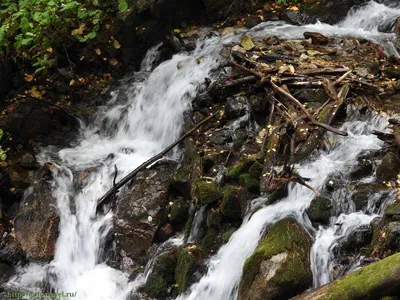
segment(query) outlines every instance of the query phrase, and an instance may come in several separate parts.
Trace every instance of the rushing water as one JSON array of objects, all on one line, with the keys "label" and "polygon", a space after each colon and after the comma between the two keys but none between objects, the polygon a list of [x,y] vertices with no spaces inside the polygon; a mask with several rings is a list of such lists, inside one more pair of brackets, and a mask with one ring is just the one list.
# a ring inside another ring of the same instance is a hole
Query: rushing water
[{"label": "rushing water", "polygon": [[[7,284],[8,289],[31,291],[39,291],[42,282],[46,280],[55,291],[77,292],[77,300],[123,300],[143,282],[151,270],[151,260],[144,273],[131,283],[127,275],[106,265],[101,259],[104,246],[104,241],[112,225],[112,213],[101,216],[96,214],[96,202],[112,185],[114,165],[118,166],[118,179],[122,177],[144,161],[160,151],[179,136],[183,120],[183,113],[190,109],[192,101],[202,86],[205,77],[209,77],[214,69],[220,64],[219,52],[223,44],[238,40],[245,31],[239,30],[236,34],[225,37],[214,36],[200,39],[195,50],[190,53],[180,53],[154,69],[153,64],[157,57],[157,47],[149,51],[142,64],[142,70],[128,79],[99,113],[91,125],[82,127],[82,134],[76,147],[64,149],[56,153],[44,149],[40,161],[52,160],[57,165],[52,185],[60,216],[60,233],[57,242],[54,260],[49,264],[31,264],[21,269]],[[287,216],[295,217],[304,227],[309,227],[309,220],[302,215],[314,196],[309,190],[300,186],[292,186],[288,196],[276,204],[261,208],[253,214],[249,213],[242,225],[210,261],[207,274],[178,299],[235,299],[244,261],[252,254],[266,227]],[[342,35],[360,36],[383,44],[388,53],[396,53],[392,43],[394,34],[379,32],[380,28],[387,27],[400,13],[400,3],[390,6],[371,2],[364,7],[350,12],[346,20],[335,26],[319,23],[313,25],[295,26],[277,22],[262,23],[247,32],[254,37],[273,35],[289,38],[301,38],[304,31],[318,31],[329,36]],[[364,121],[350,120],[343,125],[343,129],[349,132],[349,137],[335,137],[337,141],[330,151],[319,153],[313,161],[301,164],[297,168],[301,175],[312,179],[310,185],[320,188],[329,174],[337,170],[348,171],[358,154],[365,149],[378,149],[382,143],[370,133],[372,128],[383,130],[386,123],[376,116]],[[350,231],[363,224],[368,224],[374,216],[352,211],[343,211],[330,227],[319,229],[311,254],[315,286],[327,282],[331,279],[330,271],[332,246]],[[88,183],[82,188],[76,189],[77,174],[87,168],[96,169],[90,173]],[[265,199],[260,198],[253,201],[255,207],[259,207]],[[335,221],[343,224],[340,230],[334,227]],[[181,243],[181,239],[166,243]],[[198,222],[202,213],[198,212]],[[76,213],[70,208],[75,207]]]}]

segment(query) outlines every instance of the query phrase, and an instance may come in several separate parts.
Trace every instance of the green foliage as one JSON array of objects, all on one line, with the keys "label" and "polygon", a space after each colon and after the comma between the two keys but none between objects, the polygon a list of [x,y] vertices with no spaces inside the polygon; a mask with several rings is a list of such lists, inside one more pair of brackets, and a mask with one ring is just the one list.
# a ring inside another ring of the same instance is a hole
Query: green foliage
[{"label": "green foliage", "polygon": [[[80,42],[88,42],[96,37],[102,23],[105,14],[101,8],[98,0],[17,0],[13,1],[5,0],[0,0],[0,57],[10,53],[16,57],[21,56],[28,60],[32,60],[37,72],[45,71],[54,64],[54,57],[53,48],[57,47],[64,48],[61,39],[65,42],[76,40]],[[128,8],[127,4],[125,0],[119,0],[119,8],[122,12]]]},{"label": "green foliage", "polygon": [[[8,149],[4,150],[2,148],[0,144],[0,161],[5,161],[7,158],[6,151],[7,153]],[[4,135],[3,129],[2,131],[0,128],[0,141],[1,141]]]}]

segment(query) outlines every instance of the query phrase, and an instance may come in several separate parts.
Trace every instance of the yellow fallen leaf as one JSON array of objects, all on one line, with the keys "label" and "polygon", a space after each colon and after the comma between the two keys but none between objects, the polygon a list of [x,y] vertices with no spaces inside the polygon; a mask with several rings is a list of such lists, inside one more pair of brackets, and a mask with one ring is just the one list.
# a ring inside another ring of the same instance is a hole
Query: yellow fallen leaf
[{"label": "yellow fallen leaf", "polygon": [[292,6],[287,9],[293,11],[297,11],[300,9],[296,6]]},{"label": "yellow fallen leaf", "polygon": [[40,91],[36,88],[38,87],[33,87],[29,90],[29,94],[33,97],[38,99],[42,99],[42,95]]},{"label": "yellow fallen leaf", "polygon": [[106,24],[105,26],[108,31],[111,27],[111,25],[110,24]]},{"label": "yellow fallen leaf", "polygon": [[248,51],[253,49],[255,46],[251,38],[247,35],[243,36],[240,42],[241,46],[246,50]]},{"label": "yellow fallen leaf", "polygon": [[47,52],[51,54],[52,52],[53,54],[53,49],[50,47],[46,49]]},{"label": "yellow fallen leaf", "polygon": [[101,55],[101,50],[97,48],[96,50],[95,48],[95,52],[97,55]]},{"label": "yellow fallen leaf", "polygon": [[113,45],[115,49],[120,49],[121,47],[120,43],[116,40],[113,38]]},{"label": "yellow fallen leaf", "polygon": [[79,28],[72,30],[71,35],[75,36],[78,35],[82,35],[84,31],[86,25],[85,24],[81,24]]},{"label": "yellow fallen leaf", "polygon": [[72,79],[69,84],[71,86],[73,86],[75,82],[75,81],[76,80]]},{"label": "yellow fallen leaf", "polygon": [[181,30],[180,29],[174,29],[174,33],[179,33],[177,34],[181,33]]}]

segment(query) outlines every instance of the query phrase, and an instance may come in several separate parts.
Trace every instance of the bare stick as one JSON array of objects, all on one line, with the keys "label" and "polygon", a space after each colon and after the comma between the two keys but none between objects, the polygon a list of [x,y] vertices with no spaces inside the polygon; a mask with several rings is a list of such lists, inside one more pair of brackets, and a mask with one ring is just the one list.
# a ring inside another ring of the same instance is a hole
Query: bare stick
[{"label": "bare stick", "polygon": [[164,156],[176,146],[185,139],[192,134],[208,121],[220,113],[220,111],[215,113],[207,117],[207,118],[200,122],[194,127],[186,133],[181,136],[181,137],[158,154],[154,156],[139,166],[113,186],[110,190],[97,201],[97,206],[96,211],[98,211],[101,206],[107,203],[112,196],[118,193],[119,189],[127,183],[136,175],[142,170],[146,168],[160,159]]},{"label": "bare stick", "polygon": [[280,87],[271,82],[272,87],[277,91],[286,97],[297,105],[310,121],[313,124],[319,127],[321,127],[327,130],[339,135],[346,136],[348,135],[347,132],[340,130],[334,128],[329,125],[316,121],[312,115],[309,112],[303,105],[300,101],[295,98]]}]

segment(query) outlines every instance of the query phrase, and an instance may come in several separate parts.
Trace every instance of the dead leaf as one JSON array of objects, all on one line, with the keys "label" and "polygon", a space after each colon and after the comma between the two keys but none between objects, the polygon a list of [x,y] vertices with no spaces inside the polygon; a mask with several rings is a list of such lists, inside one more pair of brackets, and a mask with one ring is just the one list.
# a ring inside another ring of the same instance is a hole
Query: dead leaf
[{"label": "dead leaf", "polygon": [[116,40],[113,38],[113,45],[115,49],[120,49],[121,47],[120,43]]},{"label": "dead leaf", "polygon": [[251,38],[247,35],[246,35],[242,37],[240,43],[243,48],[248,51],[253,49],[255,46]]},{"label": "dead leaf", "polygon": [[28,92],[30,96],[34,97],[32,98],[42,99],[42,93],[36,88],[38,87],[32,87]]},{"label": "dead leaf", "polygon": [[98,56],[101,55],[101,50],[97,48],[95,51]]},{"label": "dead leaf", "polygon": [[108,31],[111,27],[111,25],[110,24],[106,24],[105,26]]},{"label": "dead leaf", "polygon": [[71,35],[75,36],[78,35],[82,35],[86,26],[85,24],[81,24],[83,25],[79,25],[81,26],[77,29],[72,30]]},{"label": "dead leaf", "polygon": [[293,11],[297,11],[300,9],[296,6],[292,6],[287,9]]},{"label": "dead leaf", "polygon": [[113,66],[116,66],[118,64],[118,60],[114,58],[110,59],[109,63]]},{"label": "dead leaf", "polygon": [[34,76],[30,74],[26,74],[25,79],[26,82],[31,82],[34,78]]},{"label": "dead leaf", "polygon": [[72,79],[69,84],[71,86],[73,86],[75,82],[75,81],[76,80]]}]

